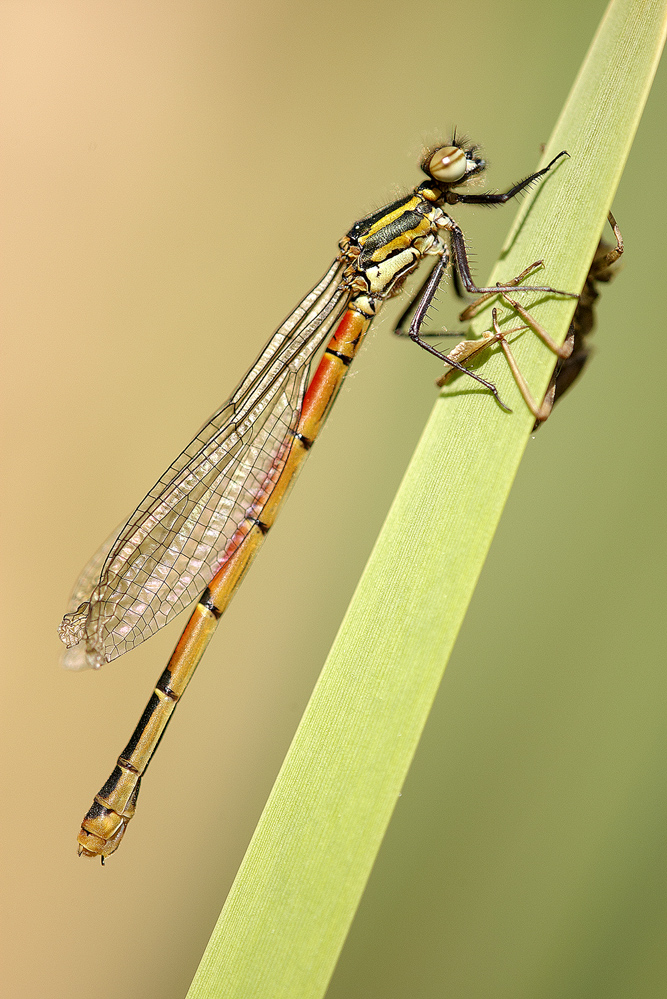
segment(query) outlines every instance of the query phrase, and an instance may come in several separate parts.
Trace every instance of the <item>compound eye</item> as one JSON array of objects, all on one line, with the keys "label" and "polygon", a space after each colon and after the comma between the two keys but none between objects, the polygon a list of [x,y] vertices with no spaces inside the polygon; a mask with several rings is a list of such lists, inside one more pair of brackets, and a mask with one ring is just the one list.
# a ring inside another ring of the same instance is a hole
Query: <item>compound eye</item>
[{"label": "compound eye", "polygon": [[460,147],[454,146],[438,148],[430,157],[424,167],[428,174],[438,181],[450,184],[459,181],[465,176],[467,169],[467,161],[465,153]]}]

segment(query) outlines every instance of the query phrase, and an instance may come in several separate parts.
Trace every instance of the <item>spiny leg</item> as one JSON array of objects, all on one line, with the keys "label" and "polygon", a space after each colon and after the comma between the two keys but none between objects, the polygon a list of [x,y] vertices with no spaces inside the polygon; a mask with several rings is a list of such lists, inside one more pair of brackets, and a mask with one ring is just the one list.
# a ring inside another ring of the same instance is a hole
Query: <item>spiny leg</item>
[{"label": "spiny leg", "polygon": [[487,192],[471,195],[462,194],[451,192],[448,200],[448,204],[464,203],[468,204],[489,205],[503,204],[515,197],[551,170],[558,160],[565,156],[570,156],[565,149],[554,157],[546,167],[530,175],[514,185],[505,193]]},{"label": "spiny leg", "polygon": [[[557,289],[550,286],[541,286],[517,285],[517,281],[521,279],[521,274],[504,284],[499,283],[492,287],[480,287],[475,284],[471,273],[463,233],[460,227],[449,219],[445,227],[449,232],[455,264],[464,287],[470,294],[483,295],[499,294],[506,291],[539,292],[574,298],[578,298],[577,294]],[[536,265],[532,264],[528,270],[534,269]]]},{"label": "spiny leg", "polygon": [[452,367],[468,375],[481,384],[491,392],[501,407],[507,412],[512,412],[501,399],[495,385],[469,370],[454,359],[450,359],[444,354],[428,344],[420,337],[420,330],[425,318],[428,309],[432,302],[446,269],[448,259],[444,255],[439,260],[431,274],[416,308],[408,333],[412,340],[428,352],[444,361]]},{"label": "spiny leg", "polygon": [[[486,293],[467,306],[459,315],[460,321],[469,321],[477,315],[483,306],[500,292],[495,288],[494,291]],[[515,287],[523,280],[535,271],[544,265],[544,260],[538,260],[524,269],[520,274],[506,282],[506,284]],[[454,274],[458,277],[457,269],[453,269]]]},{"label": "spiny leg", "polygon": [[[434,270],[430,271],[416,291],[410,295],[410,299],[396,321],[396,324],[393,331],[395,335],[402,336],[410,336],[410,328],[405,328],[408,318],[412,316],[416,309],[419,302],[425,293]],[[420,330],[420,337],[464,337],[465,333],[458,331],[451,331],[444,328],[442,330],[428,331]],[[449,257],[445,256],[444,265],[445,270],[449,263]]]},{"label": "spiny leg", "polygon": [[[614,273],[606,273],[611,266],[621,257],[624,251],[624,241],[614,216],[610,210],[608,214],[608,221],[616,239],[616,246],[612,247],[604,256],[594,260],[589,273],[589,279],[601,281],[609,281]],[[494,289],[482,295],[464,309],[459,315],[459,319],[464,322],[470,320],[476,316],[484,305],[497,294],[500,294],[501,286],[499,282]],[[538,260],[524,269],[520,274],[506,282],[507,286],[516,287],[523,280],[545,264],[543,260]],[[522,317],[526,318],[525,310],[514,301],[510,300],[506,295],[502,295],[503,299],[519,312]],[[464,297],[460,293],[460,281],[457,269],[453,268],[453,281],[458,297]],[[545,331],[532,326],[535,331],[547,343]],[[534,322],[531,317],[530,324]],[[561,355],[565,357],[570,355]]]}]

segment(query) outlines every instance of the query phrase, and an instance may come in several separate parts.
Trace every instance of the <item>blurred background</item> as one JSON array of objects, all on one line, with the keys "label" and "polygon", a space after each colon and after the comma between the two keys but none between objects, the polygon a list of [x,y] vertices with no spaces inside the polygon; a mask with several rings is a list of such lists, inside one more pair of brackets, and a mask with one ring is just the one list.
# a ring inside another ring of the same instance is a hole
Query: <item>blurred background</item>
[{"label": "blurred background", "polygon": [[[351,222],[416,184],[420,147],[459,128],[484,145],[490,187],[502,189],[534,169],[602,14],[605,0],[533,5],[517,0],[479,0],[469,11],[451,0],[222,3],[205,0],[133,3],[7,1],[2,5],[4,286],[3,507],[4,890],[7,997],[63,999],[92,990],[100,998],[183,997],[362,568],[435,398],[436,361],[390,334],[393,305],[377,324],[275,530],[227,615],[144,782],[138,813],[118,853],[104,868],[76,857],[78,824],[133,728],[185,620],[100,672],[60,671],[57,626],[80,567],[240,379],[276,325],[327,267]],[[655,997],[667,994],[665,562],[664,250],[667,75],[661,67],[614,206],[627,246],[624,270],[600,302],[595,361],[530,445],[408,781],[330,988],[330,999]],[[516,209],[458,211],[476,254],[476,276],[485,280]],[[456,302],[443,293],[441,320],[455,327]],[[341,534],[326,527],[347,508],[354,511]]]}]

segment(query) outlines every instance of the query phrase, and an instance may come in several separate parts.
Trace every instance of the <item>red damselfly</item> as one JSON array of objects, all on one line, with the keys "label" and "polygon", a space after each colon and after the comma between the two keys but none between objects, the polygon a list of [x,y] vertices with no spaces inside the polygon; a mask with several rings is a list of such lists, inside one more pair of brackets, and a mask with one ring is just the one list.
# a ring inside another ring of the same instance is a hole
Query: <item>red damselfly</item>
[{"label": "red damselfly", "polygon": [[[452,266],[466,291],[483,295],[522,291],[570,295],[548,286],[517,286],[512,282],[492,288],[478,288],[472,278],[462,229],[444,208],[459,204],[495,205],[509,201],[547,173],[565,153],[503,193],[465,193],[466,185],[486,169],[475,147],[453,138],[449,144],[428,151],[420,164],[427,178],[406,196],[356,222],[340,242],[338,254],[325,275],[278,328],[238,387],[170,466],[124,524],[107,541],[82,572],[59,632],[68,648],[64,663],[72,668],[99,667],[138,645],[199,598],[198,602],[130,740],[85,817],[78,838],[80,855],[106,857],[115,851],[135,810],[141,779],[170,718],[214,632],[218,622],[273,523],[285,497],[322,426],[373,319],[425,257],[434,257],[435,265],[419,292],[408,334],[416,344],[481,383],[505,409],[494,385],[428,344],[420,334],[426,312],[447,269]],[[311,360],[328,339],[324,352],[310,379]]]}]

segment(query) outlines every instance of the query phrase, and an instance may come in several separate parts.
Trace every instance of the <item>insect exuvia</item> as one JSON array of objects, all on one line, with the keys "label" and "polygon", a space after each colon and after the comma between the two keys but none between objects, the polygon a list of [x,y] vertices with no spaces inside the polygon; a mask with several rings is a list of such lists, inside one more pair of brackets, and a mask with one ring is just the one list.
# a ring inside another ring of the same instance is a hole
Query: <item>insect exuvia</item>
[{"label": "insect exuvia", "polygon": [[613,279],[617,271],[617,265],[624,251],[623,239],[613,214],[609,211],[608,220],[616,241],[614,246],[607,243],[601,238],[597,247],[571,322],[565,343],[570,349],[570,354],[557,362],[545,399],[539,412],[535,413],[536,419],[535,429],[548,417],[554,405],[581,375],[590,355],[587,339],[595,329],[595,304],[599,296],[597,288],[598,282],[607,283]]},{"label": "insect exuvia", "polygon": [[[477,287],[471,275],[463,232],[444,207],[460,204],[492,205],[507,202],[549,171],[565,153],[560,153],[547,166],[501,193],[465,193],[466,185],[486,169],[475,147],[453,138],[449,144],[428,151],[420,165],[427,177],[411,193],[356,222],[339,243],[339,251],[327,272],[276,331],[240,384],[84,569],[59,630],[66,647],[65,664],[71,668],[98,667],[138,645],[198,598],[196,606],[127,746],[84,819],[78,838],[80,855],[107,857],[115,851],[135,810],[141,779],[169,720],[213,634],[218,621],[272,525],[288,491],[319,432],[347,372],[375,315],[425,257],[435,257],[436,264],[419,294],[408,335],[416,344],[463,372],[465,368],[424,341],[419,333],[428,307],[447,268],[452,265],[468,293],[483,294],[529,291],[569,295],[545,285]],[[329,340],[317,368],[309,379],[310,361],[325,341]],[[502,403],[494,385],[473,372],[465,372],[490,391]]]}]

